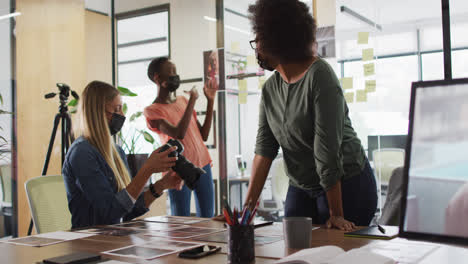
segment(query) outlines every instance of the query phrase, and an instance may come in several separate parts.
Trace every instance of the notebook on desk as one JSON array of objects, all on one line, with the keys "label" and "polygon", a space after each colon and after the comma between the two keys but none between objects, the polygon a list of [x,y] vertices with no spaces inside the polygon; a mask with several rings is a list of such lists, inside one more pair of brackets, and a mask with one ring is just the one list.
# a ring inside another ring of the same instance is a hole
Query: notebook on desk
[{"label": "notebook on desk", "polygon": [[346,237],[371,238],[374,239],[384,239],[386,240],[391,239],[397,237],[399,232],[399,228],[396,226],[380,226],[385,230],[381,231],[378,226],[369,226],[371,227],[364,228],[356,231],[348,232],[343,235]]}]

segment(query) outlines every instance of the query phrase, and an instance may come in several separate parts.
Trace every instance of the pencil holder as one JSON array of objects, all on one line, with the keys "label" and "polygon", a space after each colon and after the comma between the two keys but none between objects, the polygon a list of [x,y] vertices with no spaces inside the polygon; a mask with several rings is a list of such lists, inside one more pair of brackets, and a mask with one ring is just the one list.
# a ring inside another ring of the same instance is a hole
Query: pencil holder
[{"label": "pencil holder", "polygon": [[255,253],[254,246],[255,248],[254,237],[254,229],[253,225],[236,225],[230,226],[229,224],[228,229],[228,264],[236,264],[255,263]]}]

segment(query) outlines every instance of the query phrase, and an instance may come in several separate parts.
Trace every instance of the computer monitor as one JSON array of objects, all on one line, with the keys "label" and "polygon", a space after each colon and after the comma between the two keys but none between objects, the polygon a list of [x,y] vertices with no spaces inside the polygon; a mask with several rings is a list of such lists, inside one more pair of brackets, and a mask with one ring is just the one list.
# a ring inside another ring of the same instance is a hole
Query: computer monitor
[{"label": "computer monitor", "polygon": [[407,135],[369,135],[368,138],[368,157],[369,161],[373,161],[373,151],[377,149],[386,148],[398,148],[405,149],[406,145]]},{"label": "computer monitor", "polygon": [[404,189],[400,227],[400,236],[410,238],[468,244],[468,79],[455,79],[457,80],[443,81],[417,82],[412,84],[408,138],[404,170]]}]

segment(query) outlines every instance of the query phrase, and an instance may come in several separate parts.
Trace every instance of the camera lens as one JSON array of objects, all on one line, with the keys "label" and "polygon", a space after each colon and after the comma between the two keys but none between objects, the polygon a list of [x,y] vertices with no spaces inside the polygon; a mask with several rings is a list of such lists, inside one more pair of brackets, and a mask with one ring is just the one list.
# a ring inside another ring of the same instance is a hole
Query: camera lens
[{"label": "camera lens", "polygon": [[176,145],[177,149],[168,155],[171,157],[178,157],[176,164],[172,169],[185,181],[186,186],[190,189],[194,189],[201,175],[206,173],[204,170],[198,167],[193,164],[182,155],[184,148],[181,142],[174,139],[170,139],[166,144],[162,146],[159,152],[163,152]]}]

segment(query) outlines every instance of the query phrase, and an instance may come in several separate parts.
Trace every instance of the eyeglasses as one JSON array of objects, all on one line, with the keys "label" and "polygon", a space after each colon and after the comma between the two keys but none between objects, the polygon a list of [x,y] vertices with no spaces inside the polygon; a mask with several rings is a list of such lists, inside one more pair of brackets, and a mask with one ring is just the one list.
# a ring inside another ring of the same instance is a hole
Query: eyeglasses
[{"label": "eyeglasses", "polygon": [[257,40],[256,39],[254,40],[249,41],[251,48],[255,50],[257,49]]}]

